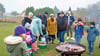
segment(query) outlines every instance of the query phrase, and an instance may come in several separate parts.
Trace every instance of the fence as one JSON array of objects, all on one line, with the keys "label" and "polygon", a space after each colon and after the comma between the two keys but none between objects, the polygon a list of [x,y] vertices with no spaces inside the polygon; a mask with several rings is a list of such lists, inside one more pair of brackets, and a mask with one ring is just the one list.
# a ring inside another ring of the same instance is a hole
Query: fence
[{"label": "fence", "polygon": [[1,17],[0,22],[10,22],[8,23],[12,22],[17,24],[21,23],[22,19],[21,17],[17,17],[15,18],[2,18]]}]

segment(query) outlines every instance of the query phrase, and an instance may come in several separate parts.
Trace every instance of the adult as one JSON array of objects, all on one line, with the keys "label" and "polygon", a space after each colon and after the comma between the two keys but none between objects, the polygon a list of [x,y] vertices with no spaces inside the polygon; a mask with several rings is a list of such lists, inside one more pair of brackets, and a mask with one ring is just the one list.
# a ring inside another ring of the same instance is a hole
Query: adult
[{"label": "adult", "polygon": [[67,29],[67,40],[70,39],[75,40],[73,37],[73,25],[72,27],[74,20],[75,22],[74,16],[71,15],[70,12],[68,12],[67,17],[68,21],[67,19],[68,22],[66,23],[68,24]]},{"label": "adult", "polygon": [[46,28],[44,23],[43,25],[43,18],[42,13],[41,15],[40,13],[36,16],[41,19],[42,23],[42,29],[43,35],[44,35],[46,39],[46,43],[48,44],[48,34],[46,32]]},{"label": "adult", "polygon": [[51,41],[53,45],[54,43],[55,37],[57,30],[57,23],[55,17],[54,19],[54,14],[50,14],[50,16],[47,21],[47,30],[49,37],[49,41],[51,44]]},{"label": "adult", "polygon": [[61,12],[59,16],[58,18],[57,16],[57,27],[58,35],[60,43],[63,43],[64,41],[64,36],[66,32],[67,22],[67,18],[64,14],[64,12]]},{"label": "adult", "polygon": [[26,23],[27,23],[31,24],[33,16],[33,13],[31,11],[28,16],[29,17],[24,17],[24,19],[22,20],[22,24],[24,27]]},{"label": "adult", "polygon": [[32,20],[30,29],[31,29],[33,35],[34,35],[38,37],[41,35],[43,35],[42,30],[42,23],[41,19],[35,16],[34,16]]},{"label": "adult", "polygon": [[47,23],[47,20],[48,12],[45,12],[43,16],[43,23],[46,27]]}]

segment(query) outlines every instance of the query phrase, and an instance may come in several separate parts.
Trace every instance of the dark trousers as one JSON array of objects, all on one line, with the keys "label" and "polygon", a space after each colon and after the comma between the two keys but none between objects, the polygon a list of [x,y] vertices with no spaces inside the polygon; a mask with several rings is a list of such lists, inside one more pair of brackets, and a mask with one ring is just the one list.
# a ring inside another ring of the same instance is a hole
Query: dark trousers
[{"label": "dark trousers", "polygon": [[93,52],[94,50],[94,41],[88,41],[88,46],[89,52]]},{"label": "dark trousers", "polygon": [[52,43],[55,39],[55,35],[49,35],[49,38],[48,38],[50,42],[52,39]]},{"label": "dark trousers", "polygon": [[[71,37],[73,37],[73,30],[72,26],[67,26],[67,36]],[[71,36],[69,36],[69,35],[70,35]]]}]

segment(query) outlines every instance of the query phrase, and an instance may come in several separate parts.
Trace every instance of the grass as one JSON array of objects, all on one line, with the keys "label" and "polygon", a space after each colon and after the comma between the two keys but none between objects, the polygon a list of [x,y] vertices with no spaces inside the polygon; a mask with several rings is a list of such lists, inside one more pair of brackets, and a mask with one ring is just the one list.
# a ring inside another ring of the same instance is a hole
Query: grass
[{"label": "grass", "polygon": [[[15,23],[0,23],[0,56],[9,56],[8,51],[7,53],[6,47],[3,41],[4,38],[9,35],[13,35],[13,31],[16,25]],[[47,48],[45,49],[41,49],[39,50],[39,54],[35,54],[32,56],[53,56],[60,55],[55,49],[55,47],[58,42],[57,38],[55,41],[56,44],[51,44],[47,45]],[[95,51],[94,56],[99,56],[100,54],[100,48],[98,48],[98,46],[100,42],[100,37],[98,37],[95,43]],[[82,54],[82,56],[90,56],[86,53],[88,52],[88,47],[87,49],[88,45],[87,47],[86,33],[85,34],[85,35],[82,40],[82,44],[86,46],[86,48],[87,48],[85,53]],[[68,40],[71,41],[72,43],[72,40]]]}]

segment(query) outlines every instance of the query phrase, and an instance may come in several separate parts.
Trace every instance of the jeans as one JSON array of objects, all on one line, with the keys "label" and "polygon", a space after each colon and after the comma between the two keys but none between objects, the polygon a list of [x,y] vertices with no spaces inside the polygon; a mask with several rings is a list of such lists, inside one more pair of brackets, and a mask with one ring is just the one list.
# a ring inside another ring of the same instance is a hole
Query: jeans
[{"label": "jeans", "polygon": [[89,52],[93,52],[94,50],[94,41],[88,41],[88,46]]},{"label": "jeans", "polygon": [[59,40],[60,42],[64,42],[64,36],[66,32],[67,31],[58,31]]},{"label": "jeans", "polygon": [[80,37],[75,37],[75,42],[79,44],[80,44],[82,38]]},{"label": "jeans", "polygon": [[46,39],[47,44],[48,42],[48,34],[44,34],[44,35]]}]

